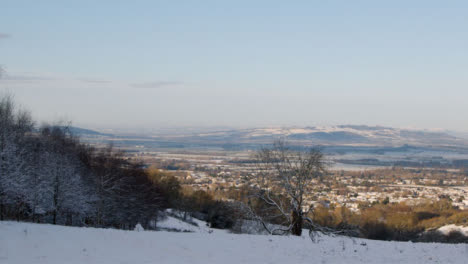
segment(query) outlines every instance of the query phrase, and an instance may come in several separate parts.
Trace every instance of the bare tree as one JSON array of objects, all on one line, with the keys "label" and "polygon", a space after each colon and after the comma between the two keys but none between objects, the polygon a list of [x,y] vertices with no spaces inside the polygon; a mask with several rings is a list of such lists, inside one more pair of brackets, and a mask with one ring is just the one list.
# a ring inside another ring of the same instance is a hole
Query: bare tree
[{"label": "bare tree", "polygon": [[[300,236],[307,211],[311,209],[310,204],[306,204],[306,195],[311,193],[314,180],[318,180],[326,174],[326,165],[323,154],[319,149],[312,148],[307,151],[295,151],[288,147],[284,140],[277,140],[271,148],[263,148],[257,152],[255,157],[257,161],[258,170],[254,178],[258,192],[253,195],[262,203],[264,208],[261,213],[255,212],[256,219],[261,221],[266,230],[272,234],[281,234],[290,233],[294,235]],[[281,221],[281,227],[272,228],[264,222],[273,219],[277,222]]]}]

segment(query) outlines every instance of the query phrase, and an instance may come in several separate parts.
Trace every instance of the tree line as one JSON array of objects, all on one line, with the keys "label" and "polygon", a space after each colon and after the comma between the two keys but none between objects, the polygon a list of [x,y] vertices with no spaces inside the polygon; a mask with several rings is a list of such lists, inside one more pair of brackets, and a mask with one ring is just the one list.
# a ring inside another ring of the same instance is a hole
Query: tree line
[{"label": "tree line", "polygon": [[45,223],[100,227],[133,228],[138,222],[147,227],[153,226],[159,210],[165,206],[164,192],[149,179],[143,165],[138,163],[128,161],[122,153],[110,147],[103,149],[97,149],[82,143],[65,126],[44,126],[37,128],[29,113],[18,109],[10,96],[3,96],[0,100],[0,220],[10,219]]}]

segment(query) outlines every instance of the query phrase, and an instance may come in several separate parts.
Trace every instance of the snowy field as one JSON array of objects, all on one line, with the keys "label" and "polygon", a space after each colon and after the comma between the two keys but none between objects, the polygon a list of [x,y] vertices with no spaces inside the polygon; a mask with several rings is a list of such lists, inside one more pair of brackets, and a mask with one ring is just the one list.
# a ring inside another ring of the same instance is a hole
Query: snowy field
[{"label": "snowy field", "polygon": [[376,241],[335,237],[322,237],[318,243],[314,243],[307,237],[288,237],[257,235],[242,235],[230,234],[223,230],[212,230],[206,227],[197,228],[173,218],[169,218],[161,224],[168,228],[173,224],[179,228],[190,229],[193,233],[157,231],[126,231],[107,229],[83,228],[12,222],[0,222],[0,263],[20,264],[47,263],[51,264],[84,263],[114,264],[133,263],[224,263],[228,264],[249,263],[468,263],[468,244],[430,244]]}]

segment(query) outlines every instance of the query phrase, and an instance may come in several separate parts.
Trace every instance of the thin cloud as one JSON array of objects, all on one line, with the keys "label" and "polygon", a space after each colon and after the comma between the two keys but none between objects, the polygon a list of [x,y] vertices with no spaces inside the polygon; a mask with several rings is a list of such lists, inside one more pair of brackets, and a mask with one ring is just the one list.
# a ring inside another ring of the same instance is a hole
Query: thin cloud
[{"label": "thin cloud", "polygon": [[0,33],[0,40],[3,39],[11,38],[11,35],[6,33]]},{"label": "thin cloud", "polygon": [[77,80],[79,80],[79,81],[87,83],[102,84],[107,83],[111,83],[111,81],[107,80],[96,79],[86,78],[81,78]]},{"label": "thin cloud", "polygon": [[5,76],[1,79],[3,80],[17,82],[25,82],[40,81],[44,81],[55,80],[55,78],[50,77],[46,76],[30,75],[13,75],[5,74]]},{"label": "thin cloud", "polygon": [[136,88],[137,88],[156,89],[168,87],[178,86],[184,84],[181,82],[161,81],[157,81],[155,82],[151,82],[137,83],[133,83],[129,85]]}]

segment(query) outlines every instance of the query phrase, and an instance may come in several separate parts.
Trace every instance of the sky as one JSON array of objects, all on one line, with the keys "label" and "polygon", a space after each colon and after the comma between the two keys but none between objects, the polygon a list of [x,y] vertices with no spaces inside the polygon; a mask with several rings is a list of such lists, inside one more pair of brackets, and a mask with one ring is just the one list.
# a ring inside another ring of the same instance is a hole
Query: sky
[{"label": "sky", "polygon": [[468,1],[395,0],[391,1],[261,1],[209,1],[106,1],[46,1],[0,0],[0,64],[4,70],[0,85],[0,91],[13,94],[18,103],[31,111],[37,120],[50,122],[66,120],[83,127],[102,129],[106,128],[149,129],[174,126],[229,127],[292,126],[357,124],[468,131]]}]

